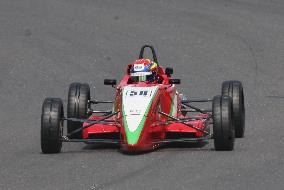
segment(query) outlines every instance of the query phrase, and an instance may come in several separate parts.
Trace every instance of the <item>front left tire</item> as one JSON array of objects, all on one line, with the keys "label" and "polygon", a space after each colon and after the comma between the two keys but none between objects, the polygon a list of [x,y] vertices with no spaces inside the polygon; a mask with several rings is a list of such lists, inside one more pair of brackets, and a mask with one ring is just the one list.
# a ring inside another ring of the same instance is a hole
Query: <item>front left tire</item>
[{"label": "front left tire", "polygon": [[212,105],[213,115],[213,124],[214,144],[215,150],[220,151],[229,151],[233,150],[235,137],[233,121],[232,112],[232,102],[231,97],[227,96],[215,96],[213,99]]}]

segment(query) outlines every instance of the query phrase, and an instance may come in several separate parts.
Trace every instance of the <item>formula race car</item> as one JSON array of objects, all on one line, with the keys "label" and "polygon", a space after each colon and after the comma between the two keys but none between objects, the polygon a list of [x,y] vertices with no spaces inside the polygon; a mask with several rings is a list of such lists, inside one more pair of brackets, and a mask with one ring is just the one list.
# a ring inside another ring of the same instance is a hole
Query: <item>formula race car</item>
[{"label": "formula race car", "polygon": [[[46,98],[43,103],[42,107],[41,124],[41,148],[43,153],[60,153],[62,146],[62,142],[108,143],[117,143],[122,151],[129,152],[149,151],[159,147],[167,143],[175,142],[188,143],[208,142],[213,138],[215,150],[229,151],[233,150],[235,138],[243,138],[245,129],[245,116],[244,97],[242,83],[238,81],[226,81],[222,83],[222,93],[212,99],[191,99],[180,93],[176,90],[176,85],[180,83],[180,79],[172,79],[173,68],[164,68],[158,64],[157,56],[153,47],[149,45],[144,45],[141,49],[138,60],[127,66],[126,74],[117,86],[115,79],[105,79],[104,84],[109,85],[115,88],[116,92],[114,101],[100,101],[96,99],[91,99],[90,92],[90,88],[88,84],[72,83],[69,88],[67,108],[67,117],[64,116],[63,105],[62,100],[58,98]],[[113,104],[113,110],[94,110],[92,105],[107,103]],[[212,110],[201,109],[195,105],[201,102],[207,102],[212,103]],[[144,52],[145,48],[149,48],[153,56],[153,61],[144,58]],[[67,121],[67,134],[63,134],[64,121]]]}]

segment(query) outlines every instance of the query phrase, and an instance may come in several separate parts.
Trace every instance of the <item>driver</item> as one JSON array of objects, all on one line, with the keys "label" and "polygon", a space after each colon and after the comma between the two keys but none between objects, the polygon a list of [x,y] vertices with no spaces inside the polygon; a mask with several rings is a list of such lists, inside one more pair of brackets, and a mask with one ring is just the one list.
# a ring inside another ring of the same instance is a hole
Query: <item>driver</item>
[{"label": "driver", "polygon": [[158,64],[154,62],[149,59],[137,59],[133,64],[132,68],[130,69],[131,81],[134,82],[144,82],[153,83],[157,82],[158,78]]}]

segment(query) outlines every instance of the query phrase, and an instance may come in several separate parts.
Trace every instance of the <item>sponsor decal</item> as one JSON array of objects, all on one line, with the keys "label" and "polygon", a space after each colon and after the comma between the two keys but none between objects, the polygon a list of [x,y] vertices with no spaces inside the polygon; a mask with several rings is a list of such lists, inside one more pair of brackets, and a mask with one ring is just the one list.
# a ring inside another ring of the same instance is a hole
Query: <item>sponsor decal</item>
[{"label": "sponsor decal", "polygon": [[134,64],[133,68],[135,72],[139,71],[143,71],[144,69],[144,64]]}]

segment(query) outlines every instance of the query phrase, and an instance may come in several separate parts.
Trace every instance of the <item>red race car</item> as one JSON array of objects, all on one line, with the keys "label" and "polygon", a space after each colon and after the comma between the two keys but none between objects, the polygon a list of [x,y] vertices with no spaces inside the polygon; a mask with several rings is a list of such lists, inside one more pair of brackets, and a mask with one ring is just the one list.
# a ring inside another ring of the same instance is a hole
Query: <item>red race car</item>
[{"label": "red race car", "polygon": [[[139,59],[127,66],[126,74],[117,86],[116,80],[108,79],[103,80],[105,85],[110,85],[116,89],[116,93],[114,101],[100,101],[90,98],[90,88],[88,84],[72,83],[69,88],[67,110],[67,117],[64,117],[63,104],[61,99],[57,98],[46,98],[43,103],[42,107],[41,124],[41,148],[43,153],[60,153],[62,146],[62,142],[108,143],[114,143],[119,144],[121,150],[128,152],[135,152],[152,150],[161,146],[166,143],[177,142],[207,142],[213,138],[215,150],[224,150],[228,151],[233,150],[234,146],[235,137],[240,138],[244,137],[245,123],[245,114],[244,99],[242,83],[238,81],[226,81],[222,83],[222,94],[214,97],[213,99],[194,99],[188,98],[184,95],[179,93],[176,88],[176,84],[180,84],[180,79],[172,79],[173,68],[164,68],[159,65],[154,48],[149,45],[145,45],[141,48]],[[93,104],[112,103],[114,108],[110,111],[100,111],[91,109]],[[196,107],[196,104],[202,102],[208,102],[212,103],[212,110],[207,110]],[[145,48],[150,48],[153,55],[153,61],[144,58],[144,52]],[[63,122],[67,120],[67,134],[63,134]]]}]

